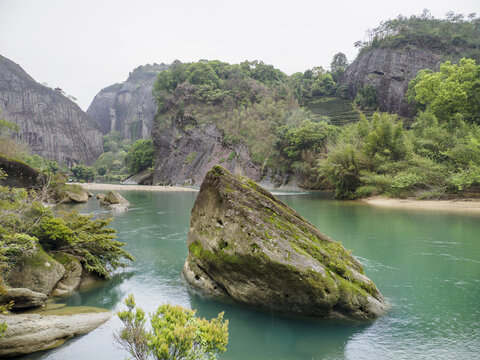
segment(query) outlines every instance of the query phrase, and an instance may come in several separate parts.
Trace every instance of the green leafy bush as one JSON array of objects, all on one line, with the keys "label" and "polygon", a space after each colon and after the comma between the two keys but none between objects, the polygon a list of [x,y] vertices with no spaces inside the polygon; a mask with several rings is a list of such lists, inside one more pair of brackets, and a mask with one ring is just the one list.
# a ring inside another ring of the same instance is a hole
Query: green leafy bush
[{"label": "green leafy bush", "polygon": [[140,139],[135,142],[129,150],[125,158],[125,162],[131,174],[132,173],[137,173],[147,169],[153,165],[154,155],[154,150],[153,143],[152,139]]},{"label": "green leafy bush", "polygon": [[146,326],[147,318],[145,312],[140,308],[136,308],[135,300],[132,294],[125,299],[127,310],[116,313],[125,325],[115,336],[115,341],[128,351],[133,358],[138,360],[157,359],[165,360],[182,359],[216,359],[218,353],[225,352],[228,341],[228,320],[223,320],[223,312],[210,321],[195,316],[195,311],[182,308],[182,306],[166,304],[162,305],[150,317],[151,327],[147,330]]}]

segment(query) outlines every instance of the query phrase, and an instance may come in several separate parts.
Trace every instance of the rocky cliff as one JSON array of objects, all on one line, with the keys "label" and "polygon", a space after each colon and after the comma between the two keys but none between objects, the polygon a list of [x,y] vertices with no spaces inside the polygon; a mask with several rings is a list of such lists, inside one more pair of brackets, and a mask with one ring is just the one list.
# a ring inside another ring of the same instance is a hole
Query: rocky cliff
[{"label": "rocky cliff", "polygon": [[386,303],[373,282],[365,276],[362,265],[340,244],[327,237],[292,209],[249,179],[236,177],[221,167],[216,165],[206,176],[192,210],[188,242],[189,254],[183,270],[186,280],[194,287],[217,296],[230,298],[237,302],[271,311],[317,317],[345,317],[363,319],[379,316],[386,311]]},{"label": "rocky cliff", "polygon": [[131,72],[128,78],[124,83],[112,85],[101,90],[95,97],[88,109],[86,113],[96,120],[103,134],[106,134],[112,130],[120,132],[123,139],[133,139],[133,140],[150,137],[150,133],[156,111],[156,105],[152,93],[153,85],[159,72],[165,70],[169,67],[163,63],[158,64],[139,66]]},{"label": "rocky cliff", "polygon": [[261,178],[261,167],[255,164],[250,157],[247,147],[243,144],[229,145],[223,142],[223,135],[214,124],[207,124],[202,127],[183,127],[176,125],[160,128],[156,126],[151,133],[155,147],[155,159],[154,184],[171,185],[193,185],[200,186],[207,172],[216,164],[220,164],[233,173],[247,176],[258,182]]},{"label": "rocky cliff", "polygon": [[17,135],[19,139],[28,144],[33,153],[55,160],[62,164],[71,165],[79,163],[92,164],[103,151],[103,146],[101,134],[95,121],[82,111],[80,107],[63,95],[60,89],[55,90],[39,84],[32,78],[17,64],[0,55],[0,103],[1,117],[18,125],[20,129]]},{"label": "rocky cliff", "polygon": [[441,63],[445,60],[442,54],[427,50],[411,49],[413,50],[402,49],[378,48],[366,52],[359,55],[353,63],[349,65],[341,80],[343,84],[348,86],[349,95],[354,98],[357,93],[365,84],[373,86],[377,90],[378,104],[380,110],[399,114],[400,115],[410,117],[414,115],[413,106],[406,101],[405,96],[408,87],[408,83],[416,76],[418,71],[422,69],[427,69],[438,70]]}]

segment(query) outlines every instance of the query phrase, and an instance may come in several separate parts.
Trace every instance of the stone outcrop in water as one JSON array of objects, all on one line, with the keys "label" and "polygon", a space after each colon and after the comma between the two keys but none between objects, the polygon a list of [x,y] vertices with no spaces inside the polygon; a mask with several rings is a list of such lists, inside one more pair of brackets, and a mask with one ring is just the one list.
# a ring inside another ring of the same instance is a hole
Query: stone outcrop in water
[{"label": "stone outcrop in water", "polygon": [[127,211],[129,205],[131,204],[121,195],[115,191],[110,191],[105,194],[97,194],[97,198],[99,201],[100,205],[107,206],[108,209],[117,212],[123,212]]},{"label": "stone outcrop in water", "polygon": [[240,303],[278,312],[319,317],[332,317],[339,316],[360,319],[372,318],[383,314],[386,308],[383,297],[372,281],[365,276],[361,263],[339,244],[324,235],[292,209],[249,179],[236,177],[221,167],[216,165],[205,177],[191,214],[191,225],[188,237],[189,254],[183,270],[186,280],[194,287],[218,296],[228,297]]},{"label": "stone outcrop in water", "polygon": [[376,48],[359,55],[353,63],[349,65],[341,80],[342,84],[347,85],[350,96],[354,98],[358,91],[365,85],[372,85],[377,91],[378,105],[380,110],[410,117],[414,115],[414,106],[406,101],[405,96],[408,89],[408,83],[416,76],[418,71],[422,69],[428,69],[437,70],[442,62],[445,61],[444,54],[436,53],[426,49],[406,49]]},{"label": "stone outcrop in water", "polygon": [[55,90],[39,84],[31,77],[17,64],[0,55],[0,103],[1,117],[18,125],[20,130],[17,135],[19,139],[27,143],[34,153],[68,166],[80,163],[91,165],[103,151],[103,144],[101,134],[94,120],[81,110],[79,106],[63,95],[60,89]]},{"label": "stone outcrop in water", "polygon": [[114,314],[108,311],[92,312],[68,315],[50,315],[30,314],[8,315],[0,315],[0,323],[5,322],[8,326],[5,337],[0,338],[0,358],[9,358],[23,355],[39,351],[51,349],[61,345],[70,338],[90,332],[107,321]]},{"label": "stone outcrop in water", "polygon": [[120,132],[123,139],[131,139],[133,140],[150,137],[150,133],[157,108],[152,93],[153,85],[160,71],[166,70],[168,65],[163,64],[158,64],[139,66],[131,72],[128,78],[124,83],[111,85],[103,89],[97,94],[87,110],[87,114],[96,120],[103,134],[106,134],[113,130]]}]

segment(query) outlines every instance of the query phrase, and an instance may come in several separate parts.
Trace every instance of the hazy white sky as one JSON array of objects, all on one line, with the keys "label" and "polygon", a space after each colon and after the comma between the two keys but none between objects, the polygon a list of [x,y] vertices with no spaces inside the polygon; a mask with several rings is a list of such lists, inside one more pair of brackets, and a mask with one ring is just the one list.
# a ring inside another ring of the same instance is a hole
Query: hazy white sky
[{"label": "hazy white sky", "polygon": [[183,61],[195,61],[201,59],[217,59],[233,63],[257,59],[273,65],[290,74],[320,65],[327,69],[334,54],[341,51],[352,61],[356,57],[355,41],[362,40],[367,29],[376,27],[381,21],[401,15],[420,14],[424,8],[429,8],[434,16],[442,17],[450,10],[465,14],[480,12],[480,0],[401,0],[397,1],[379,0],[316,0],[244,0],[238,1],[220,0],[0,0],[0,54],[17,63],[37,81],[60,87],[68,94],[75,96],[79,105],[85,110],[101,88],[125,80],[132,69],[146,63],[169,63],[176,59]]}]

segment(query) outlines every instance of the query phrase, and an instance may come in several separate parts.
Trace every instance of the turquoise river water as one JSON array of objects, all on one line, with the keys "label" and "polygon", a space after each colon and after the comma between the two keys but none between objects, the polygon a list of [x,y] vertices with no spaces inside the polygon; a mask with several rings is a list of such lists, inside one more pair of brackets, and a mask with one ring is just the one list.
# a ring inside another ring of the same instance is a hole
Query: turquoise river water
[{"label": "turquoise river water", "polygon": [[[335,201],[320,193],[306,194],[286,194],[278,196],[318,227],[323,233],[340,242],[362,261],[366,272],[393,306],[388,314],[374,321],[360,323],[296,319],[205,299],[189,290],[181,275],[181,270],[187,254],[186,245],[190,214],[196,195],[190,192],[167,192],[149,193],[126,191],[121,192],[132,204],[128,212],[116,216],[112,225],[118,232],[119,239],[129,244],[125,247],[137,258],[132,265],[121,271],[103,286],[78,293],[64,301],[71,306],[85,305],[101,307],[116,311],[122,308],[121,302],[127,294],[134,293],[138,304],[151,313],[162,303],[168,302],[196,309],[199,316],[211,318],[222,310],[229,321],[230,338],[227,351],[219,359],[469,359],[480,358],[480,215],[380,208],[360,203]],[[114,343],[112,336],[121,325],[120,319],[113,317],[107,324],[87,335],[77,338],[54,350],[30,355],[23,359],[76,360],[125,359],[128,355]],[[87,204],[75,206],[79,211],[112,216],[98,207],[96,199]]]}]

